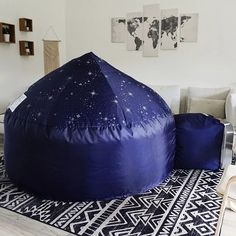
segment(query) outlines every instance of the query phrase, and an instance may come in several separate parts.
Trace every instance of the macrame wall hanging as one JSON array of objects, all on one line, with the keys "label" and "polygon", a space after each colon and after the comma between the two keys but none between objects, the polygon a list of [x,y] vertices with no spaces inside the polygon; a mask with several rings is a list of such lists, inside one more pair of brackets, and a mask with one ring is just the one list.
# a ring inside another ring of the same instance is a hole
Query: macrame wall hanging
[{"label": "macrame wall hanging", "polygon": [[[44,70],[45,74],[47,74],[52,71],[56,69],[60,66],[59,53],[59,43],[60,41],[53,27],[51,25],[46,32],[43,39],[44,47]],[[48,36],[50,32],[53,34],[55,39],[48,39]]]}]

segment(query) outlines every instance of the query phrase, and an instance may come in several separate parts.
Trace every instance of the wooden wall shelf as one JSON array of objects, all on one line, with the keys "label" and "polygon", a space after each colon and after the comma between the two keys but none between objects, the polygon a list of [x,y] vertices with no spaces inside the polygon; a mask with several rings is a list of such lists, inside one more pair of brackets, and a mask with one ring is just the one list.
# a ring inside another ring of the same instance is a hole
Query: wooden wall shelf
[{"label": "wooden wall shelf", "polygon": [[20,31],[28,32],[32,32],[33,30],[33,24],[32,19],[24,18],[20,18],[19,21],[19,27]]},{"label": "wooden wall shelf", "polygon": [[23,56],[33,56],[34,54],[34,42],[32,41],[19,41],[20,55]]},{"label": "wooden wall shelf", "polygon": [[0,22],[0,42],[3,43],[15,43],[15,25],[6,23]]}]

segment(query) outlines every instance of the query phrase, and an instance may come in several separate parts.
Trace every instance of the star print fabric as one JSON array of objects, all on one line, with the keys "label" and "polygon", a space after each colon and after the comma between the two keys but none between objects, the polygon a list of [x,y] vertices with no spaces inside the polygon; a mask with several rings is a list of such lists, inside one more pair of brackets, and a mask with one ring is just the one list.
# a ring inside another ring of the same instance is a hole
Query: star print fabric
[{"label": "star print fabric", "polygon": [[73,60],[51,73],[47,75],[32,86],[26,91],[27,100],[18,112],[19,117],[26,113],[31,115],[27,118],[34,122],[38,122],[45,125],[56,126],[60,128],[93,127],[102,127],[126,125],[131,126],[157,119],[159,117],[165,116],[169,109],[165,103],[153,90],[133,79],[131,77],[116,69],[103,60],[99,58],[92,53],[88,53],[81,57]]},{"label": "star print fabric", "polygon": [[5,115],[5,159],[8,175],[13,182],[24,189],[42,198],[66,201],[80,201],[110,199],[142,193],[156,186],[164,180],[172,170],[175,151],[175,123],[174,118],[169,108],[161,97],[151,89],[115,68],[92,53],[88,53],[80,57],[72,60],[44,77],[35,83],[25,92],[26,98],[12,111],[8,109]]}]

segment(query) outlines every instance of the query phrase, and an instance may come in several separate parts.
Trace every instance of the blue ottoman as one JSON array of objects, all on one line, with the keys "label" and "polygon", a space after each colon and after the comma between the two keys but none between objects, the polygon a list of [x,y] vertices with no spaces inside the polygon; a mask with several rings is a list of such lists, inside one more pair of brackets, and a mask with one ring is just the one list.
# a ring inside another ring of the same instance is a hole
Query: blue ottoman
[{"label": "blue ottoman", "polygon": [[175,115],[176,131],[176,151],[175,160],[174,164],[175,168],[186,169],[204,169],[215,170],[220,168],[221,152],[222,143],[224,132],[224,126],[219,120],[207,115],[198,113],[189,113],[187,114],[181,114]]}]

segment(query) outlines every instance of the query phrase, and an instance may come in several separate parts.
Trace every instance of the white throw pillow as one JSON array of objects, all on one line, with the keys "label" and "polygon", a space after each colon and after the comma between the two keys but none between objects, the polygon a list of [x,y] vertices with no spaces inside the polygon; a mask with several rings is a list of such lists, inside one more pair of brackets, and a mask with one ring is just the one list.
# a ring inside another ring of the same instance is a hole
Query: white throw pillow
[{"label": "white throw pillow", "polygon": [[224,119],[225,117],[225,100],[212,99],[196,98],[190,98],[189,100],[189,104],[188,111],[186,112],[193,113],[205,113],[214,116],[214,117]]},{"label": "white throw pillow", "polygon": [[159,94],[165,101],[170,108],[173,114],[179,114],[180,106],[180,87],[176,85],[159,86],[155,85],[147,85]]},{"label": "white throw pillow", "polygon": [[[190,105],[190,99],[193,98],[200,98],[209,99],[222,100],[226,100],[227,97],[230,91],[230,89],[229,87],[217,88],[205,88],[193,87],[189,87],[188,92],[187,107],[187,111],[191,110],[190,109],[189,107]],[[225,118],[225,113],[224,116]]]},{"label": "white throw pillow", "polygon": [[225,108],[226,116],[227,121],[231,123],[235,128],[236,126],[236,89],[232,89],[228,95],[226,100],[226,104]]}]

